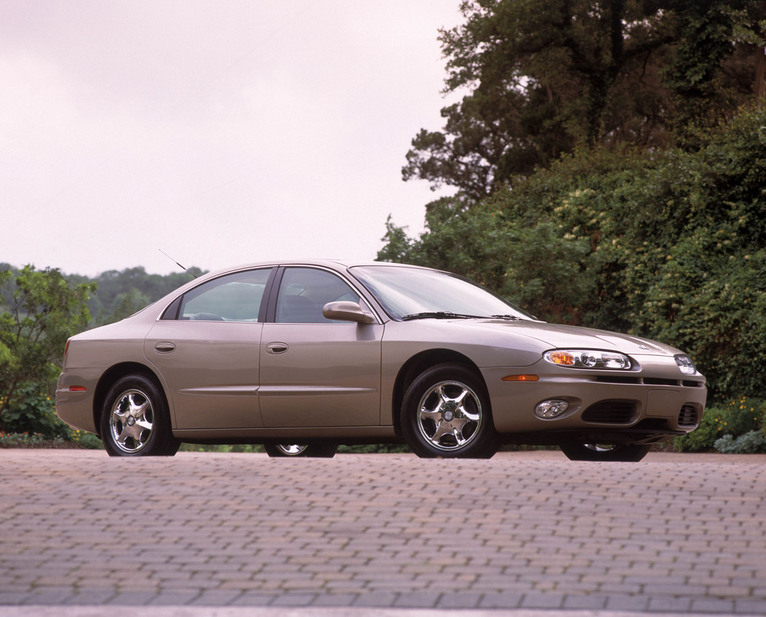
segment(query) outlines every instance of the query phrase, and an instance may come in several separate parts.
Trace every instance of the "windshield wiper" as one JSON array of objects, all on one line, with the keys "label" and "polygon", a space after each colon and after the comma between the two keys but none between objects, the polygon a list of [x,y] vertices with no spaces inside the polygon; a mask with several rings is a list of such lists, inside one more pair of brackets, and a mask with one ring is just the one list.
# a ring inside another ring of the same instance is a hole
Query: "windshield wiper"
[{"label": "windshield wiper", "polygon": [[499,314],[495,315],[492,315],[493,320],[494,319],[511,320],[517,320],[521,319],[518,316],[509,314]]},{"label": "windshield wiper", "polygon": [[402,317],[402,321],[407,321],[421,319],[485,319],[487,317],[443,311],[434,311],[430,312],[423,312],[411,314]]}]

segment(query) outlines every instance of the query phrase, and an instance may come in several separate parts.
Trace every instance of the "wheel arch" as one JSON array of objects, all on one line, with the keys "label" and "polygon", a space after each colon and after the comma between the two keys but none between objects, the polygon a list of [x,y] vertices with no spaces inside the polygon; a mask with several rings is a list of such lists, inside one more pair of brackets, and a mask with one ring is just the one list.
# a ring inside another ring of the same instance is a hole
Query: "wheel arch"
[{"label": "wheel arch", "polygon": [[480,382],[487,393],[487,388],[482,374],[478,367],[470,358],[453,350],[440,348],[423,351],[412,357],[403,364],[398,373],[393,390],[392,399],[392,411],[394,426],[397,435],[401,437],[401,409],[406,391],[410,385],[422,372],[435,365],[446,363],[454,363],[463,366],[472,372]]},{"label": "wheel arch", "polygon": [[96,387],[93,400],[93,419],[95,427],[100,431],[100,415],[107,395],[112,386],[120,379],[128,375],[141,375],[153,381],[164,398],[169,410],[168,399],[161,381],[151,369],[145,365],[134,362],[125,362],[112,366],[103,373]]}]

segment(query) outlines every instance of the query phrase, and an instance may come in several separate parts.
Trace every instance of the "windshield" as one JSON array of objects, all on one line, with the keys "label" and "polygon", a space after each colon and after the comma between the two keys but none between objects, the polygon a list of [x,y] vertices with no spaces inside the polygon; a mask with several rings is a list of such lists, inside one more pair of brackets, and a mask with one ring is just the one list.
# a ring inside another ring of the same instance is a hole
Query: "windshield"
[{"label": "windshield", "polygon": [[533,319],[530,315],[473,283],[456,275],[438,271],[411,267],[375,265],[352,267],[351,272],[375,297],[387,313],[395,319],[479,317],[491,317],[509,319]]}]

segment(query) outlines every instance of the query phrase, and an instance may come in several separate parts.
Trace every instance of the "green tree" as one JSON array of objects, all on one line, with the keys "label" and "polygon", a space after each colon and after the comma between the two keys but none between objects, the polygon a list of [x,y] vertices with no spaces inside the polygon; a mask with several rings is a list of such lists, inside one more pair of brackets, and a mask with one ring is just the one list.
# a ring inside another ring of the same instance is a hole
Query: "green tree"
[{"label": "green tree", "polygon": [[580,144],[592,144],[604,139],[656,145],[663,142],[665,97],[658,74],[669,45],[676,37],[675,24],[664,3],[639,0],[500,0],[465,0],[460,7],[467,21],[452,30],[441,30],[440,38],[447,65],[446,93],[469,91],[460,102],[441,110],[446,122],[443,132],[422,131],[414,138],[403,173],[405,179],[415,177],[455,186],[477,200],[520,174],[526,175]]},{"label": "green tree", "polygon": [[[126,317],[191,280],[203,272],[197,267],[189,268],[187,272],[164,275],[147,273],[143,267],[126,268],[122,271],[112,270],[103,272],[96,277],[97,290],[89,302],[89,308],[96,324],[101,325],[117,321]],[[88,281],[83,277],[70,276],[70,280],[80,282]]]},{"label": "green tree", "polygon": [[702,146],[694,136],[700,129],[706,130],[763,91],[764,2],[755,0],[464,0],[460,6],[466,22],[439,35],[447,67],[445,93],[461,96],[461,100],[442,109],[443,129],[438,131],[421,130],[413,140],[402,171],[404,179],[421,178],[435,187],[445,184],[455,187],[476,202],[506,184],[515,185],[519,180],[580,146],[627,144],[654,149],[673,145],[676,134],[689,148]]},{"label": "green tree", "polygon": [[673,126],[678,144],[690,150],[704,145],[706,132],[722,120],[732,116],[743,103],[763,97],[764,48],[766,31],[766,2],[750,0],[677,0],[671,4],[675,9],[679,35],[671,62],[665,70],[664,79],[671,91]]},{"label": "green tree", "polygon": [[138,291],[132,287],[128,292],[122,293],[115,298],[114,310],[108,320],[112,322],[118,321],[130,316],[150,304],[150,298],[145,294]]},{"label": "green tree", "polygon": [[95,289],[95,285],[87,283],[72,286],[57,268],[38,271],[32,266],[26,266],[15,277],[9,269],[0,273],[0,284],[3,292],[0,296],[0,380],[0,424],[3,419],[3,413],[10,407],[22,403],[19,399],[27,389],[21,387],[28,383],[48,384],[55,377],[66,340],[72,335],[85,328],[90,318],[87,308],[88,297]]}]

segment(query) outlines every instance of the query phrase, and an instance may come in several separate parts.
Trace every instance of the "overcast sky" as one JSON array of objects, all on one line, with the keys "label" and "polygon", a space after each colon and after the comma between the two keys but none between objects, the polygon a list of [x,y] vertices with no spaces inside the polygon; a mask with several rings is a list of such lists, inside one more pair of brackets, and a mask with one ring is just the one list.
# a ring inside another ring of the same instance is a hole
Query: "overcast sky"
[{"label": "overcast sky", "polygon": [[388,214],[414,234],[422,230],[425,204],[436,197],[424,181],[401,181],[401,171],[410,142],[420,128],[441,129],[440,109],[448,103],[441,95],[445,73],[437,37],[439,28],[460,24],[459,0],[232,0],[81,1],[1,0],[0,15],[0,262],[60,268],[66,273],[92,274],[141,265],[154,274],[178,270],[159,248],[184,265],[213,269],[254,261],[296,257],[322,257],[372,260],[379,250]]}]

